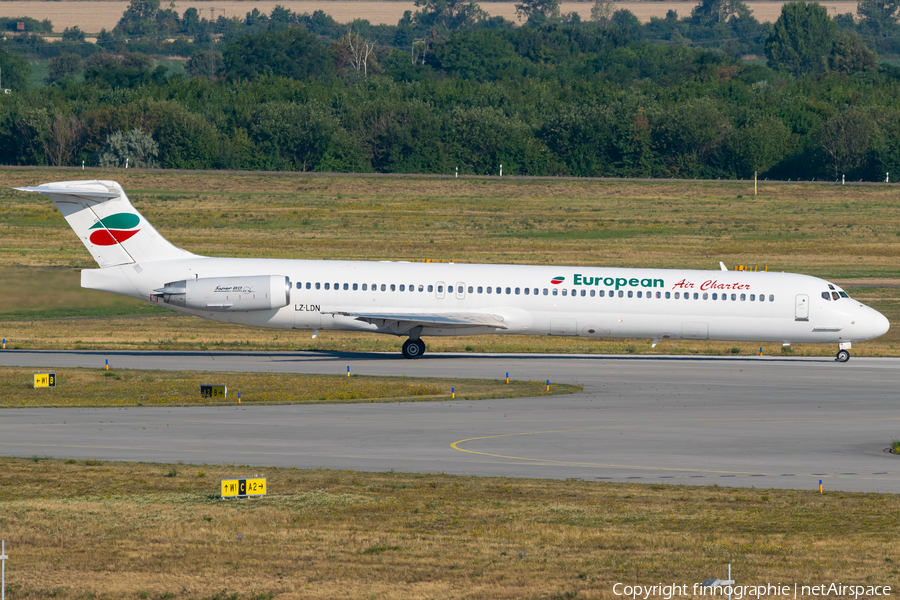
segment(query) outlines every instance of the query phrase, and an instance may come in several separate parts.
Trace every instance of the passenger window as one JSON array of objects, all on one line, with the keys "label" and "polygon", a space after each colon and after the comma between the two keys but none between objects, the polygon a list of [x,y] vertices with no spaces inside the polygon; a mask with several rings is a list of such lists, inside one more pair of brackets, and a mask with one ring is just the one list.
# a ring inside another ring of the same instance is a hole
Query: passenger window
[{"label": "passenger window", "polygon": [[750,297],[750,301],[755,301],[756,297],[755,298],[755,294],[751,294]]},{"label": "passenger window", "polygon": [[315,287],[316,290],[321,289],[321,284],[318,282],[316,282]]},{"label": "passenger window", "polygon": [[351,285],[353,286],[352,287],[353,291],[357,291],[358,289],[358,285],[359,284],[355,283]]},{"label": "passenger window", "polygon": [[640,291],[638,291],[636,295],[637,295],[637,298],[642,298],[642,292]]},{"label": "passenger window", "polygon": [[590,289],[590,295],[591,297],[595,297],[596,291],[592,289],[591,291]]},{"label": "passenger window", "polygon": [[473,293],[473,286],[469,286],[468,288],[468,292],[469,294]]},{"label": "passenger window", "polygon": [[671,295],[670,292],[665,292],[665,299],[670,299]]},{"label": "passenger window", "polygon": [[363,291],[367,291],[367,284],[362,284],[362,289]]},{"label": "passenger window", "polygon": [[478,294],[482,294],[483,292],[483,288],[482,286],[478,286],[477,291]]},{"label": "passenger window", "polygon": [[549,290],[546,288],[544,288],[543,291],[543,295],[548,295]]},{"label": "passenger window", "polygon": [[516,295],[520,295],[520,288],[516,287],[518,288],[515,288],[515,293]]},{"label": "passenger window", "polygon": [[453,293],[454,291],[454,287],[452,286],[448,286],[448,293]]},{"label": "passenger window", "polygon": [[443,287],[444,286],[440,285],[438,286],[437,287],[437,292],[439,293],[443,293]]},{"label": "passenger window", "polygon": [[599,290],[598,293],[599,297],[605,297],[605,291],[603,290]]},{"label": "passenger window", "polygon": [[711,300],[718,300],[718,295],[717,293],[713,293],[711,298],[713,299]]},{"label": "passenger window", "polygon": [[511,290],[508,286],[505,290],[505,292],[508,296],[509,295],[511,294]]},{"label": "passenger window", "polygon": [[424,290],[424,286],[421,284],[418,285],[418,290],[419,292],[423,292]]},{"label": "passenger window", "polygon": [[339,283],[335,283],[334,285],[334,289],[337,290],[341,289],[340,288],[340,284]]},{"label": "passenger window", "polygon": [[675,292],[674,295],[674,299],[680,299],[680,292]]},{"label": "passenger window", "polygon": [[405,285],[403,284],[402,283],[399,287],[399,291],[403,292],[404,290],[405,292]]},{"label": "passenger window", "polygon": [[661,292],[657,291],[655,294],[655,296],[657,299],[661,299],[662,296]]},{"label": "passenger window", "polygon": [[410,284],[408,287],[408,291],[410,292],[414,292],[415,290],[415,286],[414,284]]},{"label": "passenger window", "polygon": [[343,285],[343,289],[345,290],[349,290],[349,284],[345,283]]},{"label": "passenger window", "polygon": [[769,302],[774,302],[774,295],[771,295],[770,293],[769,298]]},{"label": "passenger window", "polygon": [[746,294],[742,293],[740,296],[740,300],[742,301],[746,301]]},{"label": "passenger window", "polygon": [[329,290],[330,289],[330,285],[329,283],[325,283],[324,288],[325,290]]},{"label": "passenger window", "polygon": [[427,291],[429,292],[433,292],[433,285],[428,285],[427,287]]},{"label": "passenger window", "polygon": [[552,291],[552,295],[555,296],[559,295],[558,294],[558,289],[554,288]]},{"label": "passenger window", "polygon": [[624,292],[621,290],[619,290],[618,293],[618,297],[621,298],[624,296]]},{"label": "passenger window", "polygon": [[296,289],[302,289],[302,284],[301,282],[297,282],[296,285]]},{"label": "passenger window", "polygon": [[526,295],[530,295],[530,288],[524,288],[524,294]]},{"label": "passenger window", "polygon": [[630,289],[627,293],[627,297],[630,298],[634,297],[633,296],[633,293]]},{"label": "passenger window", "polygon": [[731,295],[731,299],[732,301],[736,301],[736,294],[732,293]]},{"label": "passenger window", "polygon": [[586,294],[586,290],[582,289],[580,292],[580,294],[583,298]]},{"label": "passenger window", "polygon": [[386,284],[381,284],[380,289],[382,292],[386,291]]},{"label": "passenger window", "polygon": [[703,293],[703,297],[702,298],[703,300],[707,300],[708,298],[708,293]]},{"label": "passenger window", "polygon": [[568,290],[567,289],[563,289],[562,291],[562,295],[564,296],[568,296],[567,295]]},{"label": "passenger window", "polygon": [[306,289],[311,289],[311,282],[306,282]]},{"label": "passenger window", "polygon": [[395,290],[396,292],[396,285],[394,284],[390,284],[390,291],[394,292]]},{"label": "passenger window", "polygon": [[759,297],[759,301],[764,302],[765,300],[765,295],[762,295],[762,293]]},{"label": "passenger window", "polygon": [[487,294],[491,294],[492,292],[492,288],[489,286],[486,288]]}]

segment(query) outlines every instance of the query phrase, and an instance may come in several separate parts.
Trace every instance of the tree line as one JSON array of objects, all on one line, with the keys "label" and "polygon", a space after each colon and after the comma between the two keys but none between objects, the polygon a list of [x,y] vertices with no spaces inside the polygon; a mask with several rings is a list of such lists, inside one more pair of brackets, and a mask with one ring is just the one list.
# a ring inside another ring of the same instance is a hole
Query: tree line
[{"label": "tree line", "polygon": [[[50,61],[46,85],[28,87],[27,35],[8,35],[0,45],[1,85],[15,92],[0,95],[0,163],[43,165],[99,164],[191,169],[222,169],[485,174],[504,174],[700,178],[778,177],[788,179],[841,178],[881,180],[900,163],[900,69],[879,61],[866,36],[881,35],[879,49],[889,49],[896,27],[896,10],[876,28],[874,18],[834,19],[818,3],[788,3],[775,24],[758,25],[739,0],[702,0],[685,19],[673,14],[642,26],[632,14],[598,0],[587,23],[560,13],[552,0],[522,0],[523,26],[486,16],[476,3],[423,0],[394,27],[373,27],[364,22],[339,25],[324,14],[298,15],[278,6],[269,16],[250,12],[245,19],[204,20],[189,8],[181,17],[152,0],[133,0],[115,31],[89,45],[82,32],[68,29]],[[140,49],[169,44],[173,30],[193,49],[182,73],[175,73]],[[713,50],[687,41],[702,35],[724,42]],[[739,56],[758,51],[766,60],[743,60]]]}]

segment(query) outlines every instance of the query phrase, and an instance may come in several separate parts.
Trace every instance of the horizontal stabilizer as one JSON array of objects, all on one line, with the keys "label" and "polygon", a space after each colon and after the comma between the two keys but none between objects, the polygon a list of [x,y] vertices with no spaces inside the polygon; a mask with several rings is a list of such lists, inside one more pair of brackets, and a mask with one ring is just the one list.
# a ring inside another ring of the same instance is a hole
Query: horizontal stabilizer
[{"label": "horizontal stabilizer", "polygon": [[54,194],[59,195],[67,195],[84,197],[107,198],[115,198],[119,196],[119,193],[80,188],[61,188],[41,186],[36,186],[32,187],[27,187],[13,188],[19,191],[32,192],[36,192],[48,195]]}]

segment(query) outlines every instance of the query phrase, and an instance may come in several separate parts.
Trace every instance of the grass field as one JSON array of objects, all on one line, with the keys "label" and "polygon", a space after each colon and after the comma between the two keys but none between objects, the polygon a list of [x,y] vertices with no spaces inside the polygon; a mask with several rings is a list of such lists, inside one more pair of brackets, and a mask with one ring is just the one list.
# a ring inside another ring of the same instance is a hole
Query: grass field
[{"label": "grass field", "polygon": [[[384,1],[349,0],[263,0],[189,1],[176,3],[175,9],[181,14],[189,7],[196,7],[204,18],[208,18],[212,6],[229,18],[236,16],[242,18],[255,7],[267,15],[278,4],[298,13],[311,13],[321,9],[341,23],[348,23],[358,18],[365,18],[375,25],[381,24],[396,25],[406,10],[417,10],[414,2],[388,0]],[[27,16],[38,20],[51,19],[55,32],[61,32],[67,27],[79,26],[82,31],[95,34],[103,28],[110,30],[115,26],[130,3],[118,0],[51,2],[47,0],[20,1],[12,0],[0,2],[0,17],[18,17]],[[644,23],[652,17],[664,18],[668,10],[675,10],[680,17],[688,16],[696,3],[687,1],[679,2],[662,1],[658,2],[615,2],[616,8],[626,8]],[[762,22],[774,22],[779,16],[782,2],[751,2],[747,3],[756,19]],[[481,6],[490,16],[501,16],[514,22],[519,22],[513,1],[501,2],[482,2]],[[844,1],[825,1],[820,4],[827,7],[830,15],[856,13],[857,3]],[[561,9],[563,13],[578,12],[583,20],[589,20],[592,2],[562,2]]]},{"label": "grass field", "polygon": [[[120,180],[138,209],[171,241],[191,251],[216,256],[385,260],[431,259],[464,262],[554,264],[716,269],[719,261],[821,276],[844,285],[851,295],[899,322],[900,207],[895,186],[839,186],[827,184],[763,184],[754,198],[750,181],[720,183],[403,178],[199,173],[81,172],[2,169],[4,189],[0,190],[0,280],[0,335],[16,348],[150,349],[277,349],[397,351],[403,339],[362,334],[324,332],[314,341],[305,333],[264,330],[200,321],[122,297],[80,289],[78,269],[95,267],[92,260],[48,199],[14,191],[9,187],[86,176]],[[758,344],[664,342],[652,351],[648,340],[606,340],[571,338],[482,336],[470,338],[428,338],[431,351],[754,354]],[[896,327],[883,338],[854,346],[854,356],[900,356],[900,331]],[[794,346],[794,355],[833,355],[832,346]],[[765,354],[782,353],[779,345],[764,345]]]},{"label": "grass field", "polygon": [[[689,584],[724,575],[730,562],[738,585],[839,583],[900,586],[896,532],[900,498],[890,495],[604,483],[228,466],[139,464],[37,458],[0,460],[0,524],[9,557],[6,574],[10,600],[63,599],[195,599],[344,598],[413,599],[614,598],[612,584]],[[241,476],[266,476],[269,496],[250,500],[218,500],[219,480]]]},{"label": "grass field", "polygon": [[[56,375],[56,387],[50,388],[33,388],[34,369],[5,368],[0,383],[0,408],[49,407],[74,407],[237,404],[239,392],[241,404],[305,404],[450,400],[454,393],[456,399],[478,399],[547,396],[582,391],[582,386],[552,383],[548,392],[544,381],[522,382],[499,380],[321,375],[184,371],[142,371],[115,369],[106,370],[99,365],[96,369],[73,368],[52,370]],[[200,386],[204,384],[227,385],[228,394],[225,400],[200,398]]]}]

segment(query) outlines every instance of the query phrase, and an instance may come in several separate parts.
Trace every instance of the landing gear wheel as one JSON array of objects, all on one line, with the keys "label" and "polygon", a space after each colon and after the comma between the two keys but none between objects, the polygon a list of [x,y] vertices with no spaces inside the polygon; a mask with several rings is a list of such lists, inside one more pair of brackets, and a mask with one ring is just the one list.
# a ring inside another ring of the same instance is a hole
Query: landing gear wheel
[{"label": "landing gear wheel", "polygon": [[402,353],[405,358],[410,359],[416,359],[421,357],[425,351],[425,343],[420,339],[416,340],[407,340],[402,347]]},{"label": "landing gear wheel", "polygon": [[846,350],[840,350],[837,354],[835,360],[842,363],[849,361],[850,357],[850,353]]}]

